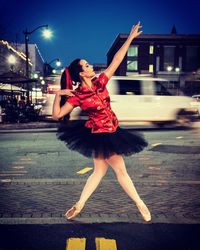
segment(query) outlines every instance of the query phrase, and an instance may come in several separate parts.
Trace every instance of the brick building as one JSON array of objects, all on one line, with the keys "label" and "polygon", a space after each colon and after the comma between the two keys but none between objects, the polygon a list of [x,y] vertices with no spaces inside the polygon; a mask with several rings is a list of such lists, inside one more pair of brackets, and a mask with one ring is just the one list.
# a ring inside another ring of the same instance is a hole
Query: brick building
[{"label": "brick building", "polygon": [[[171,82],[170,87],[173,88],[180,88],[184,90],[186,94],[191,95],[195,93],[200,93],[200,35],[180,35],[175,32],[172,34],[143,34],[134,39],[123,61],[117,70],[115,74],[121,76],[140,74],[148,74],[158,77],[167,78]],[[107,64],[111,62],[113,57],[116,52],[122,45],[127,38],[129,34],[119,34],[112,45],[107,54]]]}]

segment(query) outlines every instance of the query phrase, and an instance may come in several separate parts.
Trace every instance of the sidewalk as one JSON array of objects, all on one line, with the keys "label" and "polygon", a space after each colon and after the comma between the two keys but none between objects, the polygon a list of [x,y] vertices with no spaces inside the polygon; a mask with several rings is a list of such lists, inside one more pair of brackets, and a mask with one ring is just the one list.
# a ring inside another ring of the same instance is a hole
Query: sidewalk
[{"label": "sidewalk", "polygon": [[[1,192],[0,211],[0,224],[55,224],[71,223],[64,218],[64,211],[72,206],[77,200],[85,181],[81,180],[61,180],[44,179],[46,180],[17,180],[10,183],[0,183]],[[148,205],[152,213],[152,223],[196,224],[200,223],[199,195],[200,187],[200,182],[178,182],[167,183],[160,181],[153,183],[144,180],[140,182],[134,182],[141,195]],[[144,223],[135,205],[130,200],[115,181],[104,180],[99,188],[87,203],[81,214],[76,219],[77,222],[87,223],[118,222],[125,222]]]}]

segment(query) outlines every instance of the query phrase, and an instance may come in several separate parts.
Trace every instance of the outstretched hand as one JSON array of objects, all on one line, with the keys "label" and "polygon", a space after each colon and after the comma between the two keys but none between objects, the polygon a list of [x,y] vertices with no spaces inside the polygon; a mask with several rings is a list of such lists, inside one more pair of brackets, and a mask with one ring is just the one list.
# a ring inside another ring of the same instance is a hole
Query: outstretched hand
[{"label": "outstretched hand", "polygon": [[143,32],[138,30],[141,28],[143,27],[141,26],[140,25],[140,20],[135,26],[134,24],[130,33],[130,37],[133,39],[139,36],[139,35]]}]

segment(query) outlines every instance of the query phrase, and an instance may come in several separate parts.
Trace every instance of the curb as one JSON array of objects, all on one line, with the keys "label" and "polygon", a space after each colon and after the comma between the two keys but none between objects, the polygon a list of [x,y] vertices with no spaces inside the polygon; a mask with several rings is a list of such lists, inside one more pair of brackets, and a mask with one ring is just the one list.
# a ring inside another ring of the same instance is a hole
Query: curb
[{"label": "curb", "polygon": [[82,224],[107,223],[129,223],[152,224],[162,223],[169,224],[200,224],[200,221],[194,218],[188,218],[183,215],[181,216],[167,216],[164,214],[152,214],[152,220],[149,222],[145,222],[139,215],[134,213],[130,215],[126,214],[121,215],[115,214],[86,214],[82,214],[78,215],[74,220],[69,220],[65,219],[64,214],[58,214],[47,216],[50,214],[37,213],[23,214],[19,216],[13,217],[12,217],[7,214],[2,214],[2,217],[0,219],[0,225],[5,224],[62,224],[69,224],[73,223]]},{"label": "curb", "polygon": [[[56,132],[58,128],[58,125],[54,125],[54,126],[48,124],[44,126],[30,125],[30,124],[26,126],[28,127],[23,126],[21,127],[16,127],[16,125],[10,126],[10,125],[6,127],[7,126],[1,126],[0,124],[0,133],[15,133],[38,132]],[[130,125],[120,124],[120,127],[126,129],[147,130],[156,130],[160,128],[151,128],[153,127],[149,125],[143,126],[137,126],[136,124]],[[200,129],[200,122],[194,122],[190,128],[191,129]],[[168,129],[167,127],[163,129]],[[171,129],[170,127],[169,129]]]},{"label": "curb", "polygon": [[28,133],[32,132],[32,133],[36,132],[34,133],[41,132],[56,132],[57,130],[57,128],[50,128],[46,127],[48,128],[34,128],[18,129],[0,129],[0,133]]}]

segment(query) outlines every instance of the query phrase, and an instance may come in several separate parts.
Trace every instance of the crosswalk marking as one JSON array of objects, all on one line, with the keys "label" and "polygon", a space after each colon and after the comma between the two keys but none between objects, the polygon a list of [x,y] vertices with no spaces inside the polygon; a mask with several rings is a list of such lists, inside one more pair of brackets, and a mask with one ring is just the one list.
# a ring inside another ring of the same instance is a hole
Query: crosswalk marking
[{"label": "crosswalk marking", "polygon": [[116,241],[113,239],[97,238],[95,240],[96,246],[96,250],[117,250]]},{"label": "crosswalk marking", "polygon": [[86,238],[69,238],[68,240],[67,238],[66,246],[66,250],[85,250],[86,248]]},{"label": "crosswalk marking", "polygon": [[92,170],[94,168],[90,167],[86,167],[77,172],[77,174],[84,174]]}]

